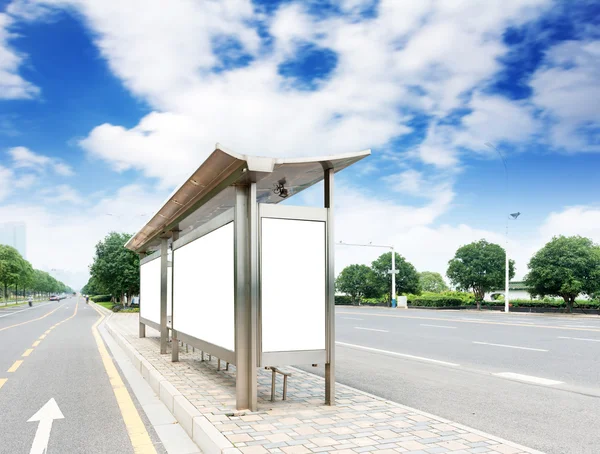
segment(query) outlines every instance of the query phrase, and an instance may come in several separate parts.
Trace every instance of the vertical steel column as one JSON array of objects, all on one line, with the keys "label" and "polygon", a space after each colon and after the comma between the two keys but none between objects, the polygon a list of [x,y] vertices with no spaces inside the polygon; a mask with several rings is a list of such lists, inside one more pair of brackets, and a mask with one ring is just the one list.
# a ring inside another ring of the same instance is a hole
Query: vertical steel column
[{"label": "vertical steel column", "polygon": [[160,261],[161,270],[160,277],[161,282],[160,301],[160,354],[167,354],[168,337],[167,316],[167,290],[168,286],[167,282],[168,276],[168,238],[162,238],[160,252],[161,250]]},{"label": "vertical steel column", "polygon": [[254,412],[257,408],[257,379],[256,372],[257,358],[256,343],[257,283],[257,271],[255,263],[257,246],[256,241],[257,210],[256,193],[256,185],[252,183],[248,186],[236,186],[236,193],[234,223],[234,263],[235,307],[234,311],[235,327],[236,387],[236,406],[237,410],[248,409]]},{"label": "vertical steel column", "polygon": [[[139,322],[139,338],[145,338],[146,334],[145,325],[140,320]],[[138,318],[142,317],[141,316],[141,306],[142,302],[141,301],[141,286],[140,288],[139,309],[139,313]],[[145,257],[145,254],[141,253],[137,255],[139,256],[140,260]],[[140,284],[141,282],[141,264],[139,268],[140,278]]]},{"label": "vertical steel column", "polygon": [[326,239],[326,301],[325,305],[326,337],[325,391],[325,404],[330,405],[335,405],[335,283],[334,256],[335,252],[334,233],[333,206],[334,184],[334,170],[330,168],[325,170],[324,183],[324,206],[327,210]]},{"label": "vertical steel column", "polygon": [[174,272],[175,264],[174,255],[173,244],[179,237],[179,232],[172,232],[171,255],[172,264],[171,265],[172,280],[171,297],[171,343],[172,357],[171,359],[173,363],[179,361],[179,342],[177,339],[177,332],[175,329],[174,320],[175,316],[174,305]]}]

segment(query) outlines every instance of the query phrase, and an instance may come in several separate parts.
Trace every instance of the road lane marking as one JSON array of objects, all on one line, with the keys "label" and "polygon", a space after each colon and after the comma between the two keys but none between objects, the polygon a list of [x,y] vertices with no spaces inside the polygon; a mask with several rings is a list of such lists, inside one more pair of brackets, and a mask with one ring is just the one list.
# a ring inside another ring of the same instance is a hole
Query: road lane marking
[{"label": "road lane marking", "polygon": [[555,385],[561,384],[564,382],[532,376],[508,372],[504,372],[502,373],[493,373],[494,376],[532,383],[550,386]]},{"label": "road lane marking", "polygon": [[[550,329],[567,330],[600,332],[600,327],[596,329],[576,327],[565,327],[549,325],[541,325],[537,324],[533,325],[525,325],[518,323],[487,321],[473,321],[462,319],[456,319],[452,322],[465,323],[473,323],[497,325],[510,326],[516,326],[524,328],[537,328]],[[426,320],[439,321],[440,318],[425,317],[419,316],[392,315],[388,313],[384,314],[372,314],[364,312],[359,315],[365,316],[393,318]],[[344,315],[357,315],[353,312],[337,312],[337,314]]]},{"label": "road lane marking", "polygon": [[38,341],[37,339],[32,345],[32,347],[37,347],[40,343],[39,339]]},{"label": "road lane marking", "polygon": [[33,349],[31,348],[29,349],[28,349],[23,353],[22,357],[28,357],[33,351]]},{"label": "road lane marking", "polygon": [[0,315],[0,318],[7,317],[11,315],[33,309],[39,308],[47,305],[50,304],[49,302],[47,303],[39,304],[35,306],[30,308],[26,308],[21,310],[16,311],[12,311],[8,314],[2,315]]},{"label": "road lane marking", "polygon": [[25,324],[40,320],[50,315],[62,307],[63,306],[60,306],[40,317],[35,319],[30,320],[16,324],[1,328],[0,327],[0,332],[11,328],[21,326]]},{"label": "road lane marking", "polygon": [[156,454],[156,451],[143,422],[124,383],[116,368],[98,331],[98,325],[103,321],[105,317],[98,309],[94,308],[100,317],[92,327],[92,332],[96,342],[103,363],[128,432],[133,449],[136,454]]},{"label": "road lane marking", "polygon": [[51,331],[51,329],[48,330],[44,332],[46,333],[43,334],[47,334],[46,335],[50,333]]},{"label": "road lane marking", "polygon": [[569,337],[562,337],[560,336],[557,338],[561,339],[565,339],[583,341],[600,342],[600,339],[581,338]]},{"label": "road lane marking", "polygon": [[7,372],[12,373],[16,371],[20,366],[23,362],[23,360],[16,360],[13,365],[9,368]]},{"label": "road lane marking", "polygon": [[46,336],[46,334],[44,334],[40,336],[39,339],[41,340],[45,338]]},{"label": "road lane marking", "polygon": [[355,329],[364,330],[379,332],[384,332],[388,333],[390,331],[386,330],[376,329],[371,328],[359,327],[354,327]]},{"label": "road lane marking", "polygon": [[51,398],[43,407],[30,418],[27,422],[39,422],[32,445],[30,452],[30,454],[43,454],[47,453],[47,449],[53,423],[53,420],[60,419],[64,419],[64,415],[59,408],[54,398]]},{"label": "road lane marking", "polygon": [[360,318],[348,317],[341,317],[342,319],[353,320],[357,320],[361,321],[364,320]]},{"label": "road lane marking", "polygon": [[456,327],[450,326],[439,325],[427,324],[420,324],[420,326],[431,327],[441,328],[450,329],[456,329]]},{"label": "road lane marking", "polygon": [[0,378],[0,389],[2,388],[5,383],[6,383],[8,379],[4,378]]},{"label": "road lane marking", "polygon": [[535,348],[517,346],[502,344],[491,343],[483,342],[473,341],[474,344],[485,345],[501,347],[526,350],[544,352],[548,352],[548,350]]},{"label": "road lane marking", "polygon": [[458,367],[460,366],[460,364],[452,363],[429,358],[400,353],[384,350],[369,347],[336,341],[336,344],[348,347],[353,348],[376,352],[405,358],[419,360],[444,365]]}]

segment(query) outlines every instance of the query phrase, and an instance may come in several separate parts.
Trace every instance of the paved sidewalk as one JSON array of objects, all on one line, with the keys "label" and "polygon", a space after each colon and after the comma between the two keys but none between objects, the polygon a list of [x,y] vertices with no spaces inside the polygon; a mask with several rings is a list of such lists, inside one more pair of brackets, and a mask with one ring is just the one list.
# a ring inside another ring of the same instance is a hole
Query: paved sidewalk
[{"label": "paved sidewalk", "polygon": [[[382,454],[403,452],[416,454],[455,453],[499,453],[510,454],[539,452],[423,412],[379,398],[340,384],[336,385],[336,407],[324,406],[324,382],[322,378],[296,369],[290,369],[293,375],[288,380],[288,401],[281,401],[282,382],[279,374],[277,380],[277,402],[270,402],[271,372],[258,370],[258,412],[235,412],[235,367],[230,364],[228,372],[224,370],[225,364],[217,371],[217,359],[201,361],[199,350],[180,348],[180,363],[171,363],[170,354],[159,355],[159,332],[147,326],[145,339],[138,339],[138,314],[114,314],[107,322],[110,332],[147,368],[146,379],[160,389],[163,401],[163,389],[178,396],[173,409],[175,416],[199,446],[219,446],[217,450],[203,448],[205,452],[211,451],[228,453],[241,452],[246,454],[278,453],[295,454],[329,452],[348,454],[375,452]],[[206,437],[212,438],[212,443],[206,444]]]}]

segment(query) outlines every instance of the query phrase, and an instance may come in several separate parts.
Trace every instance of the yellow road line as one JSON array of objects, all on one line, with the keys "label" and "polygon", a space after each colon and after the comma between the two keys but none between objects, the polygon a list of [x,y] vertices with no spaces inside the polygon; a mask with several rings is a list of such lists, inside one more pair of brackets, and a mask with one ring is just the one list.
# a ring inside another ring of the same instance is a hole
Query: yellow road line
[{"label": "yellow road line", "polygon": [[16,327],[39,320],[40,320],[50,315],[62,307],[64,305],[61,305],[53,310],[38,318],[30,320],[16,324],[1,328],[0,327],[0,332],[8,329]]},{"label": "yellow road line", "polygon": [[12,373],[16,371],[20,366],[23,362],[23,360],[17,360],[8,370],[7,372]]},{"label": "yellow road line", "polygon": [[24,357],[28,357],[33,351],[33,349],[31,348],[29,349],[28,349],[24,352],[22,356]]},{"label": "yellow road line", "polygon": [[[549,329],[568,330],[583,331],[600,332],[600,329],[556,326],[547,325],[529,324],[526,325],[517,323],[504,322],[469,320],[462,320],[444,319],[444,321],[450,321],[453,323],[469,323],[493,325],[516,326],[526,328],[540,328]],[[398,315],[380,314],[370,314],[362,312],[336,312],[337,314],[350,315],[355,315],[360,314],[361,316],[382,317],[408,319],[431,320],[439,321],[442,319],[429,317],[411,316]]]},{"label": "yellow road line", "polygon": [[35,341],[32,345],[32,347],[37,347],[40,343],[40,341],[39,340]]},{"label": "yellow road line", "polygon": [[45,334],[49,334],[51,331],[51,329],[50,329],[46,331],[45,330]]},{"label": "yellow road line", "polygon": [[4,378],[0,378],[0,388],[2,388],[2,386],[6,383],[8,379]]},{"label": "yellow road line", "polygon": [[45,333],[44,335],[42,335],[38,338],[41,340],[45,338],[46,337]]},{"label": "yellow road line", "polygon": [[100,318],[92,327],[92,332],[97,344],[98,349],[111,384],[131,441],[135,454],[156,454],[156,451],[145,427],[129,393],[122,380],[114,364],[98,331],[97,327],[105,317],[99,310],[94,307]]}]

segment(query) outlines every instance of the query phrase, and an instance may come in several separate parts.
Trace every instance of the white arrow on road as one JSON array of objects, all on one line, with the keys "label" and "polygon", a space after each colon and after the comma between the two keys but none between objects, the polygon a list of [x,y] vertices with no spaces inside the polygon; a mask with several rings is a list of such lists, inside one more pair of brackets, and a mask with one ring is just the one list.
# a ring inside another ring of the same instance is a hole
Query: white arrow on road
[{"label": "white arrow on road", "polygon": [[27,422],[33,422],[40,421],[35,435],[30,454],[42,454],[46,453],[48,444],[53,422],[56,419],[64,419],[64,416],[58,406],[54,398],[51,398],[43,407],[30,418]]}]

